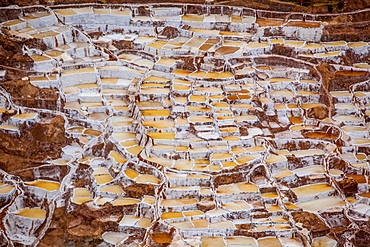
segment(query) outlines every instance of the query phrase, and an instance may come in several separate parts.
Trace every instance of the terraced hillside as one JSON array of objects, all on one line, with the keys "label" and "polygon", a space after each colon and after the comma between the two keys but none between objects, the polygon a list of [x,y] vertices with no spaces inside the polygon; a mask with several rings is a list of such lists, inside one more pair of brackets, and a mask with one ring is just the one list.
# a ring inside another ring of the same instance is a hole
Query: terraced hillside
[{"label": "terraced hillside", "polygon": [[[117,5],[89,4],[2,8],[0,51],[0,205],[1,209],[0,246],[228,246],[292,247],[299,246],[367,246],[370,239],[370,195],[369,188],[370,130],[369,33],[366,19],[370,9],[338,15],[315,15],[264,11],[238,7],[186,4]],[[338,22],[346,18],[353,23]]]}]

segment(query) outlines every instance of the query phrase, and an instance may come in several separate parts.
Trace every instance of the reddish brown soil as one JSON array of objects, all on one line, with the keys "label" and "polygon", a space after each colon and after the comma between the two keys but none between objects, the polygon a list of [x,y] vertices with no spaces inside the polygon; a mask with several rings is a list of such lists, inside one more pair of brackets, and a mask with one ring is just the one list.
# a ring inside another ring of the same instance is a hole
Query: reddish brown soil
[{"label": "reddish brown soil", "polygon": [[328,117],[329,115],[329,111],[327,107],[325,106],[317,106],[312,108],[311,108],[307,110],[307,114],[309,118],[324,119]]},{"label": "reddish brown soil", "polygon": [[124,188],[124,190],[126,193],[127,197],[136,198],[141,198],[145,195],[149,195],[154,196],[154,192],[155,186],[151,184],[133,184],[135,185],[131,185]]},{"label": "reddish brown soil", "polygon": [[344,21],[337,24],[332,24],[325,27],[323,31],[322,41],[344,40],[350,42],[366,41],[370,39],[370,25],[369,18],[367,17],[362,19],[359,23],[353,23],[352,20]]},{"label": "reddish brown soil", "polygon": [[294,219],[297,223],[302,223],[302,227],[307,229],[307,230],[311,231],[314,236],[322,236],[326,235],[329,231],[329,227],[316,215],[312,213],[306,212],[293,212],[292,215]]},{"label": "reddish brown soil", "polygon": [[12,97],[14,103],[18,105],[33,108],[37,108],[44,109],[57,110],[59,93],[57,89],[53,88],[39,88],[34,86],[27,80],[10,80],[0,84]]},{"label": "reddish brown soil", "polygon": [[104,219],[114,214],[115,210],[109,205],[99,210],[94,210],[90,208],[85,204],[81,205],[76,207],[74,211],[67,213],[65,207],[58,208],[54,211],[53,220],[49,228],[40,243],[40,246],[67,246],[68,244],[74,246],[96,246],[104,241],[101,238],[101,234],[108,229],[117,229],[118,223],[113,221],[105,221]]},{"label": "reddish brown soil", "polygon": [[29,127],[25,124],[20,124],[20,135],[8,134],[0,131],[0,168],[8,172],[10,172],[31,167],[36,167],[44,164],[44,159],[48,157],[52,159],[60,158],[61,148],[67,144],[67,139],[65,135],[64,120],[62,116],[56,116],[55,118],[45,119],[41,122],[35,123],[33,126]]},{"label": "reddish brown soil", "polygon": [[[23,40],[11,37],[11,35],[2,35],[4,34],[8,34],[8,30],[2,27],[1,32],[4,33],[0,35],[0,65],[4,65],[10,67],[12,67],[25,70],[29,70],[33,65],[33,60],[29,56],[22,53],[22,49],[23,45],[27,45],[27,47],[32,48],[38,48],[42,50],[46,50],[46,45],[35,39]],[[0,10],[0,14],[4,14],[4,12]],[[13,17],[17,18],[18,16]],[[12,16],[10,15],[8,18]]]},{"label": "reddish brown soil", "polygon": [[358,184],[357,181],[351,178],[346,178],[348,179],[343,179],[343,180],[338,182],[338,183],[340,187],[347,197],[352,196],[356,193],[357,193],[358,188]]}]

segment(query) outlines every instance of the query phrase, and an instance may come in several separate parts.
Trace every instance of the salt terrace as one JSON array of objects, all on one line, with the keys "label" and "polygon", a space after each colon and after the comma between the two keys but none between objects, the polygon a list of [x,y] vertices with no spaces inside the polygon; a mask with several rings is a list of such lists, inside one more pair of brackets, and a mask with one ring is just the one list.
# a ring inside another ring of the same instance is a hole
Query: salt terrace
[{"label": "salt terrace", "polygon": [[[0,111],[3,116],[0,128],[1,134],[17,138],[25,134],[28,127],[61,116],[68,142],[59,149],[59,158],[49,158],[40,166],[32,166],[12,172],[1,171],[0,193],[3,216],[1,231],[4,243],[51,246],[50,242],[75,244],[82,239],[91,246],[115,246],[213,246],[285,246],[355,246],[356,229],[369,230],[370,202],[369,186],[370,122],[369,44],[365,41],[324,40],[325,29],[331,21],[324,15],[287,14],[227,6],[161,4],[144,6],[134,5],[93,5],[21,7],[19,17],[0,23],[7,36],[25,41],[34,39],[43,44],[44,48],[23,46],[23,50],[33,61],[31,69],[23,79],[39,89],[56,89],[58,98],[47,106],[22,105],[19,98]],[[60,220],[63,214],[70,215],[74,213],[76,218]],[[60,236],[56,233],[63,227],[68,230]],[[8,117],[10,109],[16,110]]]}]

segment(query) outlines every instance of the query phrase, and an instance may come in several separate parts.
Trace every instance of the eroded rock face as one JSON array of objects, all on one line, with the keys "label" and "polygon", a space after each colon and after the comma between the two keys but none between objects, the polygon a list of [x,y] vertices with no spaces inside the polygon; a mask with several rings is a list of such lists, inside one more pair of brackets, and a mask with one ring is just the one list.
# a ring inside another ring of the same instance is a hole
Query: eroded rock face
[{"label": "eroded rock face", "polygon": [[21,69],[25,69],[27,70],[31,68],[33,63],[33,60],[27,55],[22,54],[22,42],[9,38],[8,36],[2,35],[0,38],[0,64]]},{"label": "eroded rock face", "polygon": [[155,195],[155,188],[153,185],[149,184],[133,184],[135,185],[131,185],[124,188],[124,190],[127,196],[131,198],[135,198],[142,199],[144,195],[148,195],[153,196]]},{"label": "eroded rock face", "polygon": [[344,15],[315,15],[288,12],[340,12],[353,8],[347,4],[314,8],[273,1],[235,1],[229,4],[251,6],[257,9],[217,5],[208,1],[206,5],[182,4],[109,5],[101,4],[59,6],[57,1],[50,7],[0,8],[2,35],[0,39],[0,202],[1,211],[0,245],[49,246],[292,246],[366,246],[370,232],[369,149],[369,39],[367,31],[368,10],[358,11]]},{"label": "eroded rock face", "polygon": [[353,240],[352,239],[352,243],[356,246],[366,246],[368,243],[369,239],[369,235],[366,233],[369,233],[363,230],[358,230],[360,231],[357,231]]},{"label": "eroded rock face", "polygon": [[48,230],[47,231],[39,244],[41,246],[59,246],[68,244],[73,245],[81,244],[84,245],[96,246],[104,241],[98,239],[97,237],[102,235],[105,227],[104,224],[109,225],[110,222],[102,223],[104,222],[99,221],[99,217],[104,217],[104,212],[100,210],[98,214],[84,205],[79,206],[81,207],[75,208],[73,212],[66,214],[66,208],[57,208],[54,212],[53,219]]},{"label": "eroded rock face", "polygon": [[307,229],[308,231],[312,233],[313,237],[318,237],[325,236],[329,231],[330,230],[328,226],[316,215],[312,213],[306,212],[293,212],[292,215],[297,223],[302,225],[302,227]]},{"label": "eroded rock face", "polygon": [[29,80],[9,80],[11,81],[6,81],[0,84],[11,96],[14,103],[20,106],[34,108],[39,108],[53,110],[58,110],[59,91],[54,88],[39,88],[31,84]]},{"label": "eroded rock face", "polygon": [[179,32],[178,29],[170,26],[168,26],[164,28],[160,33],[160,35],[166,37],[168,39],[173,39],[179,36]]},{"label": "eroded rock face", "polygon": [[351,178],[347,178],[340,181],[339,180],[339,185],[340,187],[344,192],[346,196],[351,196],[355,195],[358,191],[358,182],[355,180]]},{"label": "eroded rock face", "polygon": [[62,116],[59,115],[53,118],[46,118],[39,122],[29,125],[25,123],[19,125],[19,133],[16,134],[0,132],[0,137],[1,169],[9,173],[19,170],[40,166],[45,164],[45,160],[50,159],[55,159],[60,157],[62,151],[61,148],[65,146],[68,142],[66,135],[64,126],[65,122]]},{"label": "eroded rock face", "polygon": [[321,120],[327,118],[329,115],[329,111],[327,107],[325,106],[319,106],[311,108],[310,108],[307,113],[308,117],[313,118],[319,119]]}]

